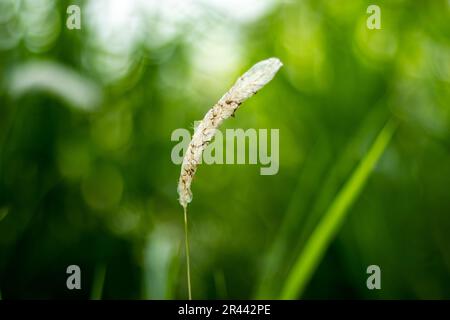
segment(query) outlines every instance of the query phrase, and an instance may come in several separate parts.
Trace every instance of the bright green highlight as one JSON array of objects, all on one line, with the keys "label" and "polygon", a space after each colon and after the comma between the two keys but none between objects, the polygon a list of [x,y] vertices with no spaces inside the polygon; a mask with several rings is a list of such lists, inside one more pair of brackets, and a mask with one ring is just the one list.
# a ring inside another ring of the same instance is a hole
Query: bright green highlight
[{"label": "bright green highlight", "polygon": [[390,120],[384,127],[379,134],[371,147],[349,179],[335,198],[319,224],[306,244],[304,249],[299,256],[288,276],[281,294],[281,299],[294,299],[302,294],[307,284],[318,265],[328,246],[343,222],[349,209],[361,192],[373,169],[386,149],[397,126],[394,120]]}]

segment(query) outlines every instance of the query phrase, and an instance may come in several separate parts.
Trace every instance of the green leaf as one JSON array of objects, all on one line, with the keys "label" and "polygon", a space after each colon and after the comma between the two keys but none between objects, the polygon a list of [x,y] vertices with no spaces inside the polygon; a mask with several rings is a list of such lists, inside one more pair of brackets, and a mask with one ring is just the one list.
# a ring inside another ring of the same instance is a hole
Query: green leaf
[{"label": "green leaf", "polygon": [[342,224],[349,209],[361,192],[373,169],[384,152],[388,145],[398,124],[392,118],[383,128],[368,151],[362,159],[358,166],[331,203],[325,214],[311,235],[302,251],[296,260],[286,280],[280,296],[283,299],[294,299],[301,295],[329,245]]}]

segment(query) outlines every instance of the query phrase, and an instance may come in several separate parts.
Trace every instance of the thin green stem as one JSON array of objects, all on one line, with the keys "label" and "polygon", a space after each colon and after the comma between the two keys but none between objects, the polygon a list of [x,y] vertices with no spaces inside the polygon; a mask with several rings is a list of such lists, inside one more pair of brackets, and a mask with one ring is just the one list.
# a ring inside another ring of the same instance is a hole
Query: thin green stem
[{"label": "thin green stem", "polygon": [[188,294],[189,300],[192,300],[191,288],[190,269],[190,253],[188,237],[188,230],[187,211],[187,207],[183,205],[184,211],[184,219],[185,239],[186,258],[187,270],[187,276]]},{"label": "thin green stem", "polygon": [[281,293],[281,299],[294,299],[301,295],[313,273],[325,252],[329,244],[339,229],[345,218],[348,210],[357,198],[367,181],[370,174],[387,147],[397,126],[395,120],[390,120],[384,127],[378,135],[374,142],[353,173],[336,196],[323,217],[311,235],[301,253],[296,260],[288,276]]},{"label": "thin green stem", "polygon": [[96,271],[95,269],[94,279],[91,291],[91,300],[101,300],[103,292],[104,285],[106,272],[106,265],[102,263],[97,266]]}]

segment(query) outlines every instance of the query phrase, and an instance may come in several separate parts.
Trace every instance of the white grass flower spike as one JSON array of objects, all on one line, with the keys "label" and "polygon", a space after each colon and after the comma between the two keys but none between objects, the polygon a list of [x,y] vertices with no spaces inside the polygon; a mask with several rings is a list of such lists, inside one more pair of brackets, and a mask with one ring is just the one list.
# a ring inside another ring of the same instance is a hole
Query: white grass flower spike
[{"label": "white grass flower spike", "polygon": [[203,152],[213,138],[217,129],[224,120],[234,115],[235,112],[244,101],[252,96],[275,77],[274,76],[282,65],[281,61],[277,58],[269,58],[256,64],[240,77],[229,91],[223,95],[221,99],[209,110],[195,130],[193,137],[188,147],[183,159],[178,186],[179,202],[183,206],[184,210],[185,244],[186,256],[188,295],[190,301],[192,299],[190,275],[190,266],[187,213],[187,206],[192,200],[191,184],[196,171],[202,157]]},{"label": "white grass flower spike", "polygon": [[252,96],[273,79],[274,76],[282,65],[281,61],[277,58],[270,58],[257,63],[239,78],[230,90],[222,96],[222,98],[209,110],[195,130],[193,137],[189,145],[183,160],[178,186],[179,202],[185,209],[192,200],[191,183],[201,159],[204,150],[214,137],[215,131],[221,124],[225,120],[231,116],[234,116],[235,112],[243,102]]}]

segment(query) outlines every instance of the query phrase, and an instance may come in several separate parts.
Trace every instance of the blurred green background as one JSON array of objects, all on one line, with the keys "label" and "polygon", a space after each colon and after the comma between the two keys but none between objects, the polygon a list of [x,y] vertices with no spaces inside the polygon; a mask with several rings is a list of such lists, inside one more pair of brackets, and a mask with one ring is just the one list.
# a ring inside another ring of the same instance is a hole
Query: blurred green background
[{"label": "blurred green background", "polygon": [[[193,185],[194,200],[189,208],[193,297],[198,299],[241,298],[279,298],[307,243],[359,164],[366,158],[375,138],[389,119],[399,124],[375,167],[343,213],[342,221],[330,237],[297,298],[417,299],[450,298],[450,5],[449,1],[357,1],[193,0],[185,1],[105,0],[77,1],[35,0],[0,0],[0,290],[2,299],[96,298],[179,299],[187,298],[182,207],[178,204],[176,188],[180,167],[171,162],[171,132],[177,128],[191,128],[245,70],[258,61],[275,55],[285,64],[272,82],[238,111],[235,119],[228,120],[223,128],[280,128],[280,170],[276,176],[260,176],[259,165],[201,165]],[[66,267],[74,263],[82,267],[82,290],[66,289]],[[71,3],[81,6],[81,30],[66,29],[67,8]],[[381,6],[381,30],[368,30],[366,8],[372,3]],[[380,265],[382,290],[368,290],[366,268],[372,264]]]}]

